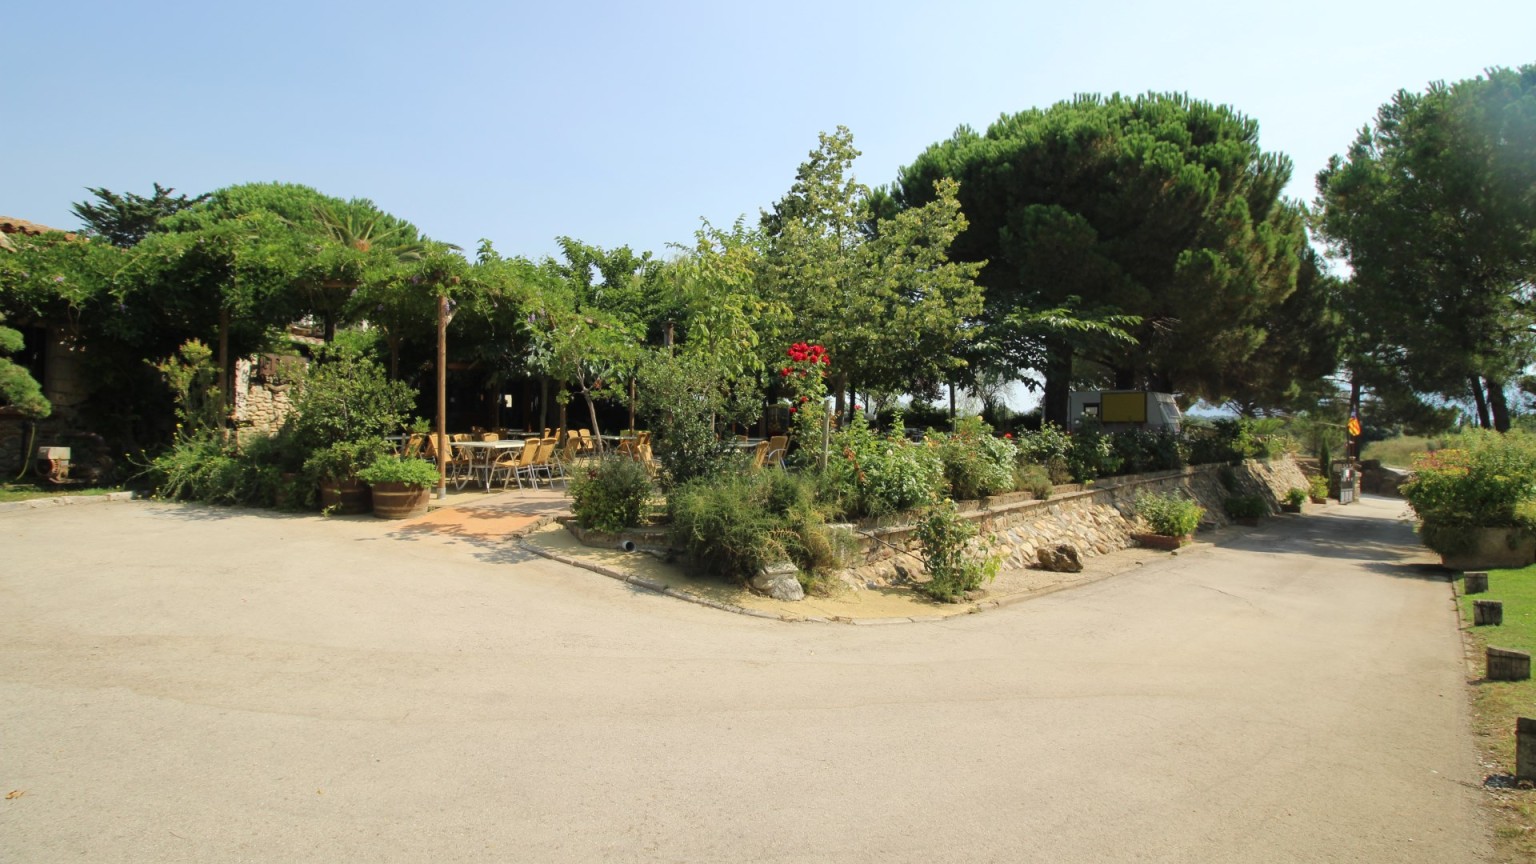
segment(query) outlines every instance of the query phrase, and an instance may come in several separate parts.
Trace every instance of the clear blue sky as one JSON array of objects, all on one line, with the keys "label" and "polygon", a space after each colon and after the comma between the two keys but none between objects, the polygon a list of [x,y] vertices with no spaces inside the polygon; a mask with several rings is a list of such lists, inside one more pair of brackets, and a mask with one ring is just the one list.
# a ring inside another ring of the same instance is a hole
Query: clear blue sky
[{"label": "clear blue sky", "polygon": [[982,129],[1000,114],[1054,103],[1080,92],[1178,91],[1233,107],[1260,121],[1263,147],[1289,154],[1297,166],[1288,194],[1311,200],[1313,177],[1396,90],[1475,76],[1486,67],[1536,63],[1536,1],[1458,3],[1382,2],[1166,2],[1064,3],[982,2],[528,3],[139,2],[14,3],[0,14],[0,56],[8,73],[0,97],[0,213],[68,229],[79,225],[68,209],[94,186],[146,194],[154,181],[192,194],[250,180],[299,182],[340,197],[362,197],[469,251],[485,236],[505,254],[550,255],[557,235],[656,251],[690,238],[701,216],[722,224],[772,205],[822,130],[848,125],[864,155],[855,166],[860,181],[877,186],[962,122]]}]

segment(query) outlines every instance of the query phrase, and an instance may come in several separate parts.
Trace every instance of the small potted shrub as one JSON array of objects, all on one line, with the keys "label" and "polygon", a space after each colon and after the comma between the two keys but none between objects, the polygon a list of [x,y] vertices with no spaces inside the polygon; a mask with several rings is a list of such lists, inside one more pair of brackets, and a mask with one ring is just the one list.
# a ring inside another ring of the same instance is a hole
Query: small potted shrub
[{"label": "small potted shrub", "polygon": [[432,489],[438,483],[439,473],[433,464],[423,459],[388,455],[379,458],[371,465],[357,472],[358,478],[371,486],[374,515],[381,518],[399,519],[419,515],[426,512]]},{"label": "small potted shrub", "polygon": [[304,471],[319,484],[321,504],[325,512],[340,515],[354,515],[368,512],[371,508],[371,496],[368,488],[358,478],[359,469],[369,465],[387,450],[383,440],[374,440],[338,442],[313,451],[304,463]]},{"label": "small potted shrub", "polygon": [[1294,487],[1288,490],[1281,505],[1281,511],[1288,513],[1293,513],[1298,514],[1302,512],[1302,506],[1309,496],[1308,490],[1297,487]]},{"label": "small potted shrub", "polygon": [[1193,500],[1176,493],[1144,493],[1138,496],[1135,502],[1135,511],[1150,529],[1149,533],[1133,533],[1133,538],[1147,547],[1173,550],[1189,542],[1205,512],[1203,508]]},{"label": "small potted shrub", "polygon": [[1238,523],[1252,527],[1257,526],[1262,517],[1269,515],[1269,506],[1260,495],[1237,495],[1225,499],[1224,508],[1229,518]]},{"label": "small potted shrub", "polygon": [[1309,478],[1309,496],[1312,504],[1326,504],[1328,500],[1329,483],[1327,477],[1322,475],[1314,475]]}]

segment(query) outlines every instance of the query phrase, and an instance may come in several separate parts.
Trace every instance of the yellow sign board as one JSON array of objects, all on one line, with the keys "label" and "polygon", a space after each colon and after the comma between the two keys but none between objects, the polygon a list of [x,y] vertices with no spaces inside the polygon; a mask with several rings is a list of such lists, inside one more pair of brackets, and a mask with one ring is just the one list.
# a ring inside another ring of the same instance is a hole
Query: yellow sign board
[{"label": "yellow sign board", "polygon": [[1105,392],[1101,393],[1100,418],[1104,423],[1147,423],[1147,394],[1139,391],[1132,392]]}]

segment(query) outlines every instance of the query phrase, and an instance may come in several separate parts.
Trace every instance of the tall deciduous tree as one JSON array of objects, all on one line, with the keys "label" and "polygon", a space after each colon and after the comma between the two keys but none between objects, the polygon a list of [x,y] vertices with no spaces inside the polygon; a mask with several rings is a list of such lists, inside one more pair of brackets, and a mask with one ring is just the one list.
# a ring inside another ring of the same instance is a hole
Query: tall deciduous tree
[{"label": "tall deciduous tree", "polygon": [[831,353],[834,390],[841,413],[847,386],[902,391],[948,378],[961,362],[961,347],[975,336],[969,322],[981,312],[982,293],[975,280],[981,262],[959,263],[948,259],[951,243],[966,226],[953,183],[934,183],[931,201],[898,214],[878,204],[885,201],[851,176],[852,161],[859,155],[848,129],[839,126],[834,134],[821,134],[819,146],[799,168],[792,189],[761,219],[765,240],[765,294],[792,310],[794,332],[769,333],[768,342],[775,354],[792,341],[820,342]]},{"label": "tall deciduous tree", "polygon": [[1471,395],[1482,425],[1503,430],[1510,428],[1505,388],[1536,355],[1531,332],[1536,320],[1536,65],[1499,70],[1449,86],[1437,82],[1422,93],[1401,91],[1380,108],[1372,125],[1362,130],[1345,156],[1335,157],[1317,179],[1319,230],[1353,269],[1352,325],[1375,336],[1374,343],[1358,347],[1362,357],[1388,357],[1412,389],[1459,399]]},{"label": "tall deciduous tree", "polygon": [[[901,171],[894,197],[904,207],[930,202],[935,179],[946,177],[960,181],[959,201],[971,225],[955,242],[955,257],[987,264],[980,277],[987,290],[987,318],[998,351],[1036,358],[1046,383],[1045,417],[1062,423],[1075,360],[1085,356],[1112,369],[1115,386],[1176,389],[1204,396],[1212,368],[1248,362],[1263,342],[1265,316],[1294,291],[1299,252],[1305,241],[1298,209],[1278,198],[1292,169],[1287,158],[1259,149],[1257,123],[1227,108],[1176,95],[1150,94],[1132,98],[1083,96],[1048,108],[1003,116],[982,134],[963,127]],[[1133,321],[1134,349],[1115,332]]]}]

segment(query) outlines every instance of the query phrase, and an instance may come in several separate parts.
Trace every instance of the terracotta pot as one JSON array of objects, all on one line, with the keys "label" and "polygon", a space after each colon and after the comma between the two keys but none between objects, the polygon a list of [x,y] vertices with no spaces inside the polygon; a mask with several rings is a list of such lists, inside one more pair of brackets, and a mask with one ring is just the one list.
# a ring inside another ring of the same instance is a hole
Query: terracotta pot
[{"label": "terracotta pot", "polygon": [[371,496],[367,486],[355,478],[349,478],[345,480],[323,480],[320,487],[321,504],[331,513],[338,515],[356,515],[366,513],[371,509]]},{"label": "terracotta pot", "polygon": [[1285,513],[1300,514],[1302,511],[1302,505],[1300,504],[1281,503],[1280,506],[1281,511]]},{"label": "terracotta pot", "polygon": [[1133,533],[1131,537],[1144,547],[1169,551],[1176,550],[1192,541],[1192,535],[1177,536],[1146,533]]},{"label": "terracotta pot", "polygon": [[402,519],[424,514],[427,510],[432,491],[431,487],[394,482],[372,484],[373,513],[376,517],[390,519]]}]

